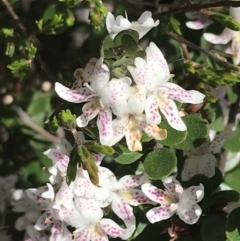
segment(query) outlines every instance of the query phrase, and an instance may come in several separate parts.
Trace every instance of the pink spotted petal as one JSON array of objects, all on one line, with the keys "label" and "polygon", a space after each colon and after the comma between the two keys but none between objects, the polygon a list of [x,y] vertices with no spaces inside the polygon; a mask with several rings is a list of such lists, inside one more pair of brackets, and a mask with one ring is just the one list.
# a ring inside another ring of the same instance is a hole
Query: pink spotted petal
[{"label": "pink spotted petal", "polygon": [[31,188],[32,189],[27,189],[26,192],[28,197],[32,200],[39,204],[41,204],[42,202],[43,205],[49,203],[50,200],[43,197],[42,198],[42,194],[45,192],[48,192],[49,191],[49,187],[47,185],[42,187],[41,187],[37,189]]},{"label": "pink spotted petal", "polygon": [[83,112],[83,114],[76,119],[76,122],[79,127],[85,127],[87,126],[89,121],[95,118],[101,110],[101,106],[98,99],[94,99],[84,105],[82,110]]},{"label": "pink spotted petal", "polygon": [[114,145],[120,141],[125,135],[126,131],[128,127],[129,118],[125,116],[124,117],[115,119],[112,121],[113,129],[113,137],[111,141],[110,146]]},{"label": "pink spotted petal", "polygon": [[127,175],[123,177],[120,180],[119,178],[118,184],[118,188],[121,189],[131,189],[141,185],[145,180],[146,180],[147,176],[145,172],[141,173],[143,174],[137,175]]},{"label": "pink spotted petal", "polygon": [[166,205],[162,206],[156,207],[150,210],[146,213],[146,216],[150,223],[155,223],[160,221],[165,220],[171,217],[175,212],[170,210],[170,205]]},{"label": "pink spotted petal", "polygon": [[131,94],[128,100],[128,108],[129,113],[134,114],[142,114],[145,106],[146,94],[146,87],[145,89],[144,85],[134,85],[131,90],[132,93]]},{"label": "pink spotted petal", "polygon": [[179,189],[177,188],[182,186],[181,185],[179,181],[177,180],[176,179],[174,176],[170,176],[162,180],[163,184],[169,193],[173,195],[178,195],[179,193]]},{"label": "pink spotted petal", "polygon": [[203,199],[204,195],[204,187],[201,183],[199,186],[192,186],[184,190],[182,194],[179,196],[179,200],[180,206],[183,203],[190,203],[194,204],[199,202]]},{"label": "pink spotted petal", "polygon": [[56,195],[55,203],[58,205],[63,205],[67,207],[68,207],[69,203],[71,203],[73,198],[73,183],[69,184],[71,185],[69,187],[65,181],[63,181],[61,186],[57,194]]},{"label": "pink spotted petal", "polygon": [[92,231],[88,228],[85,229],[78,232],[73,233],[75,234],[74,236],[74,238],[75,236],[74,241],[92,241],[91,236],[91,232],[89,231]]},{"label": "pink spotted petal", "polygon": [[107,85],[108,82],[110,77],[110,73],[108,68],[107,65],[103,64],[103,59],[101,56],[97,62],[94,68],[94,70],[93,74],[90,79],[91,81],[91,86],[95,91],[95,92],[99,94],[99,92],[103,87]]},{"label": "pink spotted petal", "polygon": [[155,82],[155,86],[158,86],[168,81],[170,77],[170,74],[168,65],[166,60],[160,49],[157,47],[155,43],[151,42],[147,48],[146,47],[147,61],[148,65],[151,70],[155,70],[153,72],[154,75],[157,75],[158,79],[156,84]]},{"label": "pink spotted petal", "polygon": [[224,144],[225,141],[233,137],[234,133],[232,130],[227,128],[227,129],[222,132],[216,136],[209,146],[208,147],[208,153],[216,154],[219,153]]},{"label": "pink spotted petal", "polygon": [[200,174],[204,175],[209,178],[213,177],[215,174],[216,158],[211,154],[204,154],[200,156],[194,156],[196,155],[191,156],[187,159],[185,161],[182,173],[182,180],[184,181],[188,181],[191,177],[195,175]]},{"label": "pink spotted petal", "polygon": [[112,117],[112,113],[110,108],[104,108],[104,109],[100,111],[98,117],[97,121],[97,125],[99,132],[100,143],[103,145],[108,145],[110,144],[114,134],[113,132]]},{"label": "pink spotted petal", "polygon": [[92,91],[91,91],[85,87],[78,90],[72,90],[57,82],[55,84],[55,90],[59,97],[69,102],[76,103],[80,103],[86,101],[88,101],[89,98],[93,96],[93,95]]},{"label": "pink spotted petal", "polygon": [[67,225],[69,225],[73,227],[78,227],[78,230],[81,226],[82,227],[84,228],[86,225],[85,221],[82,216],[80,212],[76,209],[75,205],[76,204],[72,202],[72,204],[68,207],[66,207],[62,205],[60,211],[59,215],[61,219],[65,221]]},{"label": "pink spotted petal", "polygon": [[226,44],[235,36],[237,32],[229,29],[227,28],[226,27],[220,35],[216,35],[211,33],[204,33],[203,35],[205,39],[209,42],[213,44]]},{"label": "pink spotted petal", "polygon": [[130,224],[134,222],[135,224],[135,217],[133,213],[133,208],[127,203],[122,199],[116,195],[115,196],[112,201],[112,209],[115,214],[124,221],[125,225]]},{"label": "pink spotted petal", "polygon": [[146,183],[142,185],[141,188],[144,194],[151,200],[157,203],[158,203],[162,204],[165,200],[166,195],[164,191],[160,189],[159,189],[151,184],[152,183]]},{"label": "pink spotted petal", "polygon": [[204,17],[200,19],[195,21],[190,21],[186,22],[186,26],[191,29],[195,30],[199,30],[204,28],[208,26],[213,23],[211,20],[205,17],[204,19]]},{"label": "pink spotted petal", "polygon": [[109,82],[107,86],[102,89],[100,94],[102,103],[106,107],[111,107],[113,111],[113,113],[117,116],[121,116],[126,113],[127,109],[126,102],[131,93],[131,89],[130,84],[131,84],[131,80],[128,76],[123,78],[117,79],[113,79]]},{"label": "pink spotted petal", "polygon": [[141,204],[151,204],[155,205],[156,203],[151,200],[147,197],[146,196],[141,190],[135,189],[130,189],[132,190],[128,190],[128,194],[127,198],[129,198],[124,201],[128,202],[130,205],[134,206],[137,206]]},{"label": "pink spotted petal", "polygon": [[126,240],[130,238],[135,230],[135,226],[136,227],[134,222],[128,225],[126,229],[121,228],[119,225],[112,220],[110,219],[104,218],[100,221],[100,225],[101,227],[105,232],[107,234],[111,237],[114,238],[120,237],[121,239]]},{"label": "pink spotted petal", "polygon": [[46,185],[47,185],[48,190],[47,190],[41,194],[41,197],[45,199],[48,199],[52,201],[53,200],[55,196],[55,192],[53,186],[51,184],[47,183]]},{"label": "pink spotted petal", "polygon": [[95,231],[93,234],[92,232],[91,241],[109,241],[109,239],[107,235],[101,228],[101,231],[99,227],[97,227],[96,229],[95,227]]},{"label": "pink spotted petal", "polygon": [[181,204],[180,204],[177,210],[177,213],[180,219],[184,221],[186,223],[191,225],[196,223],[200,217],[202,213],[202,210],[198,204],[183,203]]},{"label": "pink spotted petal", "polygon": [[82,170],[79,170],[77,174],[77,176],[74,182],[74,184],[73,191],[75,195],[79,197],[90,198],[94,198],[94,186],[90,180],[89,181],[89,177],[86,171]]},{"label": "pink spotted petal", "polygon": [[145,111],[146,119],[147,123],[152,124],[156,124],[156,125],[160,124],[161,120],[161,115],[160,117],[159,111],[158,104],[153,95],[150,95],[146,100],[145,107]]},{"label": "pink spotted petal", "polygon": [[48,158],[52,160],[54,164],[56,164],[61,173],[66,173],[67,168],[69,161],[69,156],[68,156],[64,154],[60,151],[56,149],[50,149],[44,152],[44,153]]},{"label": "pink spotted petal", "polygon": [[70,232],[64,224],[64,223],[59,220],[60,221],[56,221],[51,229],[51,235],[49,241],[70,241],[72,240],[72,236]]},{"label": "pink spotted petal", "polygon": [[104,154],[98,153],[92,153],[93,156],[97,165],[100,165],[102,161],[105,156]]},{"label": "pink spotted petal", "polygon": [[166,139],[167,135],[167,131],[165,129],[161,129],[158,125],[152,124],[147,123],[146,117],[142,115],[135,118],[138,120],[138,124],[141,129],[150,137],[154,137],[153,138],[158,140],[162,140]]},{"label": "pink spotted petal", "polygon": [[77,209],[81,214],[83,221],[87,223],[97,223],[103,216],[103,212],[101,208],[100,208],[98,204],[94,199],[76,198],[75,199],[75,204]]},{"label": "pink spotted petal", "polygon": [[30,225],[27,227],[27,231],[26,229],[28,236],[29,234],[29,238],[26,240],[35,241],[46,241],[48,240],[46,236],[45,235],[45,234],[39,232],[33,227],[35,226]]},{"label": "pink spotted petal", "polygon": [[50,226],[52,222],[52,213],[49,211],[45,211],[38,219],[34,227],[37,229],[35,230],[44,230]]},{"label": "pink spotted petal", "polygon": [[157,99],[160,110],[166,118],[170,126],[174,129],[180,131],[184,131],[187,129],[186,126],[180,117],[178,109],[174,101],[173,100],[159,97]]},{"label": "pink spotted petal", "polygon": [[129,126],[133,128],[130,129],[130,127],[126,132],[125,134],[127,145],[130,151],[142,151],[142,146],[141,141],[142,135],[142,131],[139,127],[138,128],[134,122],[136,121],[134,120],[130,120],[129,122]]},{"label": "pink spotted petal", "polygon": [[240,43],[239,39],[234,39],[232,42],[231,49],[232,47],[233,61],[234,65],[239,65],[240,61]]},{"label": "pink spotted petal", "polygon": [[199,104],[203,102],[203,100],[205,97],[206,96],[198,91],[193,90],[187,91],[182,88],[176,84],[172,83],[164,83],[166,84],[162,85],[160,89],[158,94],[161,95],[165,96],[168,99],[176,100],[177,101],[183,103]]}]

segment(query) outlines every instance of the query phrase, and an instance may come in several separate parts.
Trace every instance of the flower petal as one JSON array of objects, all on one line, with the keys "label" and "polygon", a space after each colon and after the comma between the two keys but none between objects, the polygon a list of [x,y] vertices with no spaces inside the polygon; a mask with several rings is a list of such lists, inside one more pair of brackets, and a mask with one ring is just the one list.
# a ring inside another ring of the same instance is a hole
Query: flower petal
[{"label": "flower petal", "polygon": [[133,90],[130,92],[132,92],[128,100],[128,108],[129,113],[134,114],[141,114],[143,112],[145,104],[146,96],[146,90],[144,86],[142,85],[134,85],[131,90]]},{"label": "flower petal", "polygon": [[200,202],[203,199],[204,195],[204,187],[201,183],[199,186],[192,186],[184,190],[183,193],[179,196],[179,200],[180,206],[182,203],[186,203],[188,202],[193,204],[196,203]]},{"label": "flower petal", "polygon": [[56,164],[60,172],[64,173],[65,174],[67,170],[67,168],[69,161],[69,156],[68,156],[64,154],[60,151],[56,149],[50,149],[44,152],[44,153],[48,158],[52,160],[54,164]]},{"label": "flower petal", "polygon": [[45,204],[49,203],[51,198],[49,199],[44,198],[43,199],[42,194],[45,192],[49,191],[49,187],[46,185],[47,186],[43,186],[37,189],[31,188],[26,190],[27,196],[32,200],[39,204],[42,203],[42,205],[47,205]]},{"label": "flower petal", "polygon": [[135,189],[130,189],[132,190],[128,190],[127,199],[128,200],[124,199],[124,200],[129,203],[129,204],[133,206],[137,206],[141,204],[150,204],[155,205],[156,203],[151,200],[147,197],[146,196],[141,190]]},{"label": "flower petal", "polygon": [[174,101],[170,99],[162,98],[164,97],[158,97],[157,100],[160,110],[164,115],[166,118],[169,124],[172,128],[177,130],[180,131],[185,131],[187,127],[186,126],[180,117],[178,109]]},{"label": "flower petal", "polygon": [[101,110],[101,107],[98,99],[95,99],[85,104],[82,109],[83,113],[83,114],[76,119],[76,122],[79,127],[85,127],[87,126],[89,121],[95,118]]},{"label": "flower petal", "polygon": [[114,134],[110,144],[109,144],[110,146],[114,145],[120,141],[125,135],[126,131],[128,127],[129,118],[125,116],[121,118],[118,118],[112,121],[113,131]]},{"label": "flower petal", "polygon": [[155,99],[154,95],[150,95],[146,100],[145,105],[145,111],[146,119],[147,123],[152,124],[156,124],[156,125],[160,124],[161,120],[161,117],[159,113],[159,110],[157,101]]},{"label": "flower petal", "polygon": [[233,61],[234,65],[239,65],[240,61],[240,42],[238,38],[236,40],[235,38],[232,42],[231,49],[232,47]]},{"label": "flower petal", "polygon": [[128,129],[125,134],[127,145],[130,151],[142,151],[142,145],[141,143],[142,133],[141,129],[136,126],[137,125],[133,123],[136,121],[132,121],[130,118],[129,125],[131,128],[132,129]]},{"label": "flower petal", "polygon": [[59,220],[60,221],[55,222],[52,228],[51,229],[51,235],[49,241],[70,241],[72,240],[72,236],[70,232],[64,224],[64,223]]},{"label": "flower petal", "polygon": [[90,240],[92,241],[91,237],[90,239],[91,235],[91,232],[89,231],[92,231],[88,228],[85,229],[77,232],[74,232],[74,241],[90,241]]},{"label": "flower petal", "polygon": [[177,180],[176,179],[174,176],[170,176],[162,180],[163,184],[169,193],[173,195],[177,195],[179,194],[178,190],[175,190],[177,189],[175,188],[180,186],[181,188],[181,185],[179,181]]},{"label": "flower petal", "polygon": [[117,186],[118,189],[131,189],[141,185],[145,180],[146,180],[147,176],[145,172],[141,173],[143,174],[137,175],[126,175],[123,177],[119,179]]},{"label": "flower petal", "polygon": [[175,212],[170,210],[170,205],[166,205],[162,206],[156,207],[150,210],[146,213],[146,216],[150,223],[155,223],[160,221],[165,220],[171,217]]},{"label": "flower petal", "polygon": [[76,198],[75,199],[75,204],[77,209],[81,214],[84,221],[84,222],[89,223],[97,223],[103,216],[103,212],[101,208],[100,208],[98,204],[94,199]]},{"label": "flower petal", "polygon": [[204,98],[205,98],[205,95],[198,91],[192,90],[189,91],[185,90],[178,85],[173,83],[164,83],[166,84],[162,85],[160,89],[159,88],[158,96],[164,95],[167,99],[170,99],[175,100],[179,102],[184,103],[198,104],[202,103]]},{"label": "flower petal", "polygon": [[34,227],[35,227],[36,230],[44,230],[51,225],[52,221],[52,215],[50,211],[47,211],[43,213],[38,219]]},{"label": "flower petal", "polygon": [[177,210],[177,214],[178,214],[180,219],[184,221],[186,223],[191,225],[196,223],[200,217],[202,213],[202,210],[198,204],[182,203],[180,204]]},{"label": "flower petal", "polygon": [[135,223],[135,217],[133,213],[133,208],[127,203],[123,200],[121,199],[116,195],[115,195],[112,201],[112,205],[111,206],[113,211],[117,216],[123,220],[126,225],[132,223],[136,224]]},{"label": "flower petal", "polygon": [[110,108],[104,108],[104,109],[100,111],[98,117],[97,121],[97,125],[99,132],[100,143],[103,145],[108,145],[110,144],[114,134],[112,122],[112,113]]},{"label": "flower petal", "polygon": [[60,205],[58,206],[63,205],[66,207],[68,207],[69,203],[71,203],[74,195],[73,194],[73,183],[72,183],[68,186],[66,182],[67,181],[63,181],[61,186],[57,194],[56,195],[55,204]]},{"label": "flower petal", "polygon": [[166,195],[164,191],[160,189],[159,189],[150,183],[146,183],[142,185],[141,188],[144,194],[151,200],[157,203],[161,203],[160,204],[164,202],[165,200]]},{"label": "flower petal", "polygon": [[114,238],[119,237],[124,240],[125,240],[129,239],[132,235],[135,229],[135,223],[131,223],[133,224],[129,226],[125,229],[122,229],[119,225],[112,220],[104,218],[100,220],[100,225],[101,227],[109,236]]},{"label": "flower petal", "polygon": [[55,84],[55,90],[59,97],[69,102],[76,103],[80,103],[86,101],[91,97],[93,96],[93,95],[92,91],[91,91],[85,87],[77,90],[72,90],[57,82]]},{"label": "flower petal", "polygon": [[229,29],[227,28],[226,27],[220,35],[216,35],[211,33],[204,33],[203,36],[207,41],[213,44],[226,44],[235,36],[237,32]]},{"label": "flower petal", "polygon": [[186,22],[186,26],[191,29],[195,30],[199,30],[209,26],[209,25],[213,23],[210,19],[206,17],[203,17],[195,21],[190,21]]},{"label": "flower petal", "polygon": [[42,233],[38,232],[34,227],[34,226],[31,225],[27,227],[27,233],[29,236],[31,241],[47,241],[47,237]]},{"label": "flower petal", "polygon": [[100,165],[102,161],[105,156],[104,154],[98,153],[91,153],[93,156],[97,165]]}]

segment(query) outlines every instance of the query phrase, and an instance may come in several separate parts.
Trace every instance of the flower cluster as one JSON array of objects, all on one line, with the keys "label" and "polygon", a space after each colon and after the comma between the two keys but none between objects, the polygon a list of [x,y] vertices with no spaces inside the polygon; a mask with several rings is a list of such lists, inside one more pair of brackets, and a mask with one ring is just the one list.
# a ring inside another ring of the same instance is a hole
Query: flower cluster
[{"label": "flower cluster", "polygon": [[[57,94],[63,99],[70,102],[77,103],[87,102],[82,109],[82,114],[77,119],[77,125],[80,127],[86,127],[90,121],[97,116],[97,126],[99,130],[99,136],[101,144],[111,146],[117,143],[125,136],[129,150],[134,151],[142,151],[141,139],[143,131],[150,137],[160,140],[164,140],[167,136],[167,131],[158,126],[161,122],[161,113],[166,118],[170,126],[179,131],[185,131],[186,127],[179,114],[178,108],[175,102],[198,104],[203,102],[205,95],[197,91],[193,90],[187,91],[176,84],[169,82],[173,75],[170,74],[167,62],[162,53],[155,43],[151,42],[145,50],[146,58],[136,57],[132,65],[127,65],[127,69],[131,77],[126,76],[119,78],[112,78],[111,69],[105,62],[104,58],[92,59],[90,61],[84,69],[78,69],[75,73],[77,81],[73,89],[68,88],[57,82],[55,88]],[[149,12],[144,12],[137,22],[131,23],[127,19],[122,16],[118,16],[116,21],[111,13],[108,14],[106,22],[110,37],[113,38],[121,31],[129,29],[137,31],[141,39],[151,28],[157,26],[159,22],[154,22]]]}]

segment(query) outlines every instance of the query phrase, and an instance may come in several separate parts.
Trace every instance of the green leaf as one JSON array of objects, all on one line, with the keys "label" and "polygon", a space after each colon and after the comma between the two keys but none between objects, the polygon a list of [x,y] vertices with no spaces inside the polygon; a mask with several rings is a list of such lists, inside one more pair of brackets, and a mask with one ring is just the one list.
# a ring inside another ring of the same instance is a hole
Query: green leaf
[{"label": "green leaf", "polygon": [[177,34],[182,35],[180,25],[180,23],[176,18],[172,17],[170,19],[171,24],[173,29]]},{"label": "green leaf", "polygon": [[220,207],[227,204],[229,202],[238,202],[239,198],[239,193],[233,190],[223,190],[225,191],[220,191],[213,194],[209,199],[209,204],[210,208],[216,206],[220,206]]},{"label": "green leaf", "polygon": [[127,165],[125,164],[130,164],[138,160],[143,154],[138,152],[133,152],[131,151],[126,147],[120,144],[115,150],[116,152],[114,156],[115,161],[121,164]]},{"label": "green leaf", "polygon": [[76,128],[76,115],[71,113],[72,112],[68,109],[64,110],[61,110],[58,114],[58,122],[60,126],[68,130],[72,130]]},{"label": "green leaf", "polygon": [[215,167],[215,175],[211,178],[210,179],[212,186],[213,190],[217,189],[223,181],[223,179],[222,172],[218,169],[220,168]]},{"label": "green leaf", "polygon": [[231,16],[216,12],[212,13],[214,12],[208,12],[210,18],[214,20],[219,22],[220,23],[224,26],[228,28],[233,30],[238,31],[240,30],[240,23],[239,23],[232,18]]},{"label": "green leaf", "polygon": [[21,80],[29,73],[30,69],[31,60],[24,59],[20,59],[15,61],[9,65],[7,65],[7,69],[8,67],[14,75],[18,76]]},{"label": "green leaf", "polygon": [[208,123],[206,120],[202,119],[200,114],[195,114],[193,115],[189,115],[182,117],[183,122],[186,124],[187,128],[187,135],[185,140],[179,144],[178,144],[174,146],[176,149],[187,150],[195,148],[201,145],[206,139],[208,134],[208,130],[209,128]]},{"label": "green leaf", "polygon": [[215,241],[213,240],[220,241],[226,241],[225,228],[225,224],[226,220],[225,216],[224,216],[220,214],[214,214],[209,216],[203,221],[200,232],[202,237],[203,241]]},{"label": "green leaf", "polygon": [[144,161],[144,168],[146,172],[151,178],[160,180],[168,176],[173,172],[176,167],[177,163],[177,159],[174,153],[170,150],[165,148],[160,148],[162,149],[156,149],[149,153],[146,157]]},{"label": "green leaf", "polygon": [[226,234],[229,241],[239,241],[240,239],[240,221],[239,223],[240,217],[240,208],[236,208],[230,213],[226,222]]},{"label": "green leaf", "polygon": [[122,31],[114,38],[114,42],[116,46],[120,46],[124,43],[122,42],[123,36],[125,36],[126,35],[132,38],[135,42],[137,44],[139,40],[139,36],[138,32],[134,30],[129,29],[127,30]]},{"label": "green leaf", "polygon": [[238,127],[234,133],[234,134],[233,138],[229,139],[230,140],[225,141],[224,145],[224,149],[230,152],[239,152],[240,150],[240,126],[238,126]]},{"label": "green leaf", "polygon": [[174,129],[171,127],[166,119],[164,119],[161,123],[159,127],[167,130],[167,138],[165,140],[157,141],[160,143],[165,146],[173,146],[178,144],[182,142],[186,139],[187,133],[187,131],[178,131]]}]

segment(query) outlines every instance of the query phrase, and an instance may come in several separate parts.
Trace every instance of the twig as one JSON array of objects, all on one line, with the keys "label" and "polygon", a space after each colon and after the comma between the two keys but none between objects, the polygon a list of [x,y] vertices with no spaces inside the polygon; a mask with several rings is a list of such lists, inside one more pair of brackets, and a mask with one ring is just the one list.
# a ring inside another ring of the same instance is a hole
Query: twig
[{"label": "twig", "polygon": [[226,1],[221,1],[217,2],[202,4],[187,4],[181,5],[177,8],[174,8],[168,11],[163,12],[156,14],[154,14],[153,18],[161,18],[167,16],[171,16],[178,13],[192,11],[198,11],[202,9],[212,8],[219,7],[230,7],[228,6],[236,7],[240,7],[240,1],[234,1],[224,0]]},{"label": "twig", "polygon": [[167,34],[182,44],[184,44],[195,50],[196,50],[205,54],[216,61],[217,62],[221,65],[225,67],[228,67],[228,63],[226,59],[225,58],[221,56],[216,54],[216,53],[212,51],[208,51],[200,47],[189,41],[185,39],[181,36],[171,31]]},{"label": "twig", "polygon": [[23,111],[20,107],[17,107],[16,110],[20,120],[27,126],[29,127],[42,136],[48,141],[53,143],[60,142],[60,139],[57,137],[46,131],[46,130],[39,126],[35,124],[27,114],[27,113]]},{"label": "twig", "polygon": [[[29,40],[30,42],[34,43],[35,37],[36,39],[35,35],[28,35],[28,32],[26,28],[22,23],[19,17],[14,10],[11,5],[8,1],[9,0],[2,0],[2,2],[8,11],[12,18],[16,23],[17,27],[21,30],[22,34],[26,36]],[[51,81],[55,82],[54,79],[54,78],[51,72],[43,60],[40,54],[37,52],[35,56],[35,59],[40,63],[41,67]]]}]

